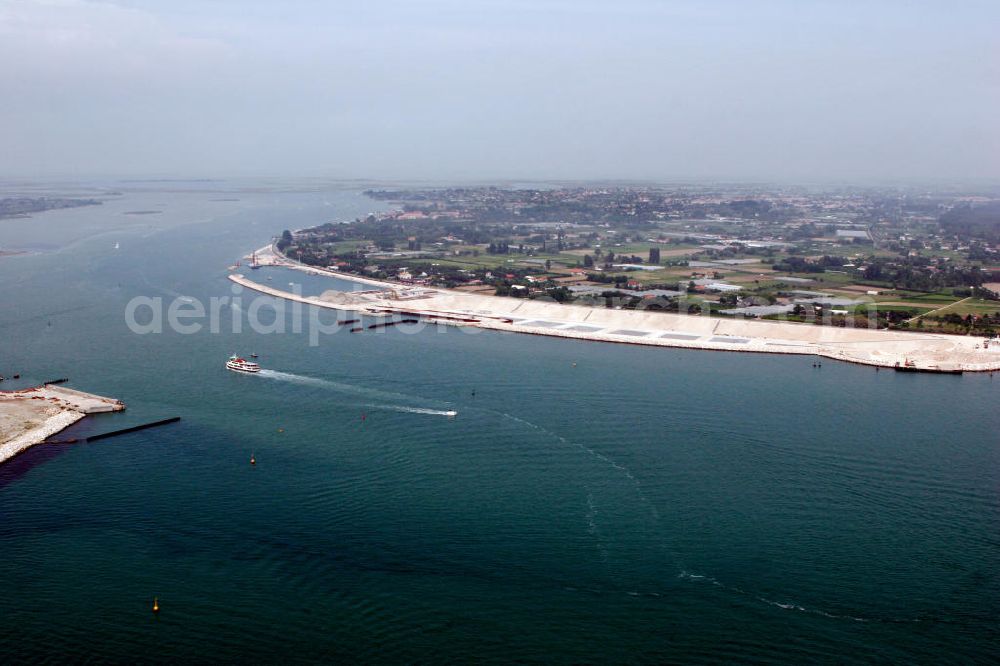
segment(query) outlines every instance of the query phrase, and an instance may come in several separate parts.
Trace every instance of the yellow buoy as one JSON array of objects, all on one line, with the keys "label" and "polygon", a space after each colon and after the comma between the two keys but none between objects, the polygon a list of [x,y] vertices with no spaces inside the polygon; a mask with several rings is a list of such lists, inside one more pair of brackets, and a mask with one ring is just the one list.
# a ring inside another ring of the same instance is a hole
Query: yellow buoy
[{"label": "yellow buoy", "polygon": [[154,597],[154,600],[152,608],[152,612],[154,613],[158,613],[160,609],[159,606],[158,602],[158,598]]}]

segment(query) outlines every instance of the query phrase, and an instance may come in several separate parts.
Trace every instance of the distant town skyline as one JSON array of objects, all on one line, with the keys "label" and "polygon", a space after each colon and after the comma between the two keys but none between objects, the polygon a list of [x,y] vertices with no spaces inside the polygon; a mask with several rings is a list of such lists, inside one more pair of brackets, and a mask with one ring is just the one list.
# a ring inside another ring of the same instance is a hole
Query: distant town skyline
[{"label": "distant town skyline", "polygon": [[994,37],[1000,10],[994,3],[879,0],[867,3],[720,0],[716,2],[471,1],[391,2],[214,2],[143,0],[0,0],[0,175],[5,177],[92,176],[107,174],[222,176],[259,175],[343,178],[470,180],[497,179],[733,179],[788,181],[1000,180],[1000,131],[994,117],[1000,105],[1000,46]]}]

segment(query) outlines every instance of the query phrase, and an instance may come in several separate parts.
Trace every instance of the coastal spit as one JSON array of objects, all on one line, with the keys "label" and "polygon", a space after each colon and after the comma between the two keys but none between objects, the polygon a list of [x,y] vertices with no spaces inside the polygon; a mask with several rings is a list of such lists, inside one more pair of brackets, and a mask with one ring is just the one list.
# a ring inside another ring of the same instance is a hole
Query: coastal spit
[{"label": "coastal spit", "polygon": [[254,252],[257,265],[285,267],[369,285],[378,289],[356,292],[328,290],[316,297],[301,296],[255,282],[240,274],[230,274],[229,279],[249,289],[276,297],[319,307],[377,315],[392,314],[418,316],[427,322],[530,334],[619,343],[708,350],[814,355],[843,361],[903,370],[945,373],[1000,371],[1000,344],[988,344],[977,337],[852,328],[839,328],[747,319],[735,319],[634,310],[616,310],[493,296],[436,288],[418,288],[356,276],[297,263],[279,254],[272,245]]}]

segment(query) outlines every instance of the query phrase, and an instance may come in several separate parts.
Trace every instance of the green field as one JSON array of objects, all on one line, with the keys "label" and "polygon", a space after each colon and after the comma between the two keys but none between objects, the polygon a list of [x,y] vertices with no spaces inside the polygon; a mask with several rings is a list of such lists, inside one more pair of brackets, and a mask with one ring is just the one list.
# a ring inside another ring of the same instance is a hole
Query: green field
[{"label": "green field", "polygon": [[372,242],[365,240],[346,240],[331,243],[330,246],[334,254],[341,255],[355,252],[358,248],[370,246]]},{"label": "green field", "polygon": [[961,299],[950,293],[940,293],[924,294],[917,292],[901,292],[894,292],[903,300],[929,304],[937,304],[938,307]]},{"label": "green field", "polygon": [[938,310],[934,312],[934,316],[941,316],[949,314],[957,314],[963,316],[970,314],[977,315],[1000,313],[1000,302],[996,301],[988,301],[981,299],[970,299],[957,302],[953,305]]},{"label": "green field", "polygon": [[914,304],[913,306],[907,305],[874,303],[872,304],[861,304],[848,309],[854,312],[867,312],[869,305],[874,305],[877,311],[886,312],[914,312],[916,317],[931,311],[931,308]]}]

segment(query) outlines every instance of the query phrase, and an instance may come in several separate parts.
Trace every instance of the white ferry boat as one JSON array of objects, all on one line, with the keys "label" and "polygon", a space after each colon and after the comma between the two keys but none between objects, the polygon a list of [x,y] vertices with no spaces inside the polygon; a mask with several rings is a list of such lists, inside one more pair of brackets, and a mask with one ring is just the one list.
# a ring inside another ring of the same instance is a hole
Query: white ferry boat
[{"label": "white ferry boat", "polygon": [[258,363],[246,360],[233,354],[226,362],[226,367],[231,370],[239,372],[252,373],[260,372],[261,369]]}]

